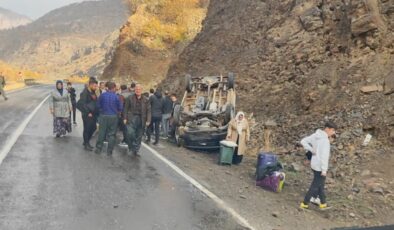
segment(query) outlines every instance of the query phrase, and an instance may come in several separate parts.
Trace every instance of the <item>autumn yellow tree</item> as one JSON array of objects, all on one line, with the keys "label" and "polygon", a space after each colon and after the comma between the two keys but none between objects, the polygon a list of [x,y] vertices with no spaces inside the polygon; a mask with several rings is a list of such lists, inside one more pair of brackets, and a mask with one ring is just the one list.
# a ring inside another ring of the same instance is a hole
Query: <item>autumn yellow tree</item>
[{"label": "autumn yellow tree", "polygon": [[128,33],[130,37],[140,39],[146,47],[156,50],[166,49],[180,42],[191,40],[201,29],[201,22],[206,13],[206,9],[203,3],[207,0],[152,0],[130,0],[131,9],[133,13],[129,20],[130,25]]}]

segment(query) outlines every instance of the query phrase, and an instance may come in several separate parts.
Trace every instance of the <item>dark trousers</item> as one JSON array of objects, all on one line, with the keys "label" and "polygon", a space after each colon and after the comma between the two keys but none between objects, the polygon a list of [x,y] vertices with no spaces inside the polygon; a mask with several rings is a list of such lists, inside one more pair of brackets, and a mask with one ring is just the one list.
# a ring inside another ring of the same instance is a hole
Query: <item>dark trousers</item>
[{"label": "dark trousers", "polygon": [[3,88],[4,87],[0,87],[0,95],[2,95],[4,99],[7,99],[5,92]]},{"label": "dark trousers", "polygon": [[93,135],[97,128],[97,119],[95,116],[91,117],[88,117],[88,115],[84,115],[82,116],[83,124],[83,134],[84,144],[88,144]]},{"label": "dark trousers", "polygon": [[304,204],[309,204],[311,197],[319,197],[322,204],[325,204],[326,202],[326,198],[324,190],[326,177],[322,176],[320,171],[318,171],[312,170],[314,175],[314,177],[311,185],[304,199]]},{"label": "dark trousers", "polygon": [[118,120],[119,120],[117,115],[111,116],[104,115],[100,115],[99,120],[99,132],[97,141],[96,146],[97,149],[101,150],[103,146],[104,140],[108,140],[108,147],[107,152],[112,152],[116,143],[116,135],[118,124]]},{"label": "dark trousers", "polygon": [[72,114],[73,122],[75,123],[76,122],[76,103],[74,104],[73,102],[72,104]]},{"label": "dark trousers", "polygon": [[159,142],[160,132],[160,124],[162,120],[162,117],[152,117],[152,119],[151,123],[148,128],[147,135],[149,141],[151,138],[152,133],[154,133],[155,137],[155,142]]},{"label": "dark trousers", "polygon": [[[236,165],[237,165],[241,163],[243,159],[243,155],[239,155],[238,152],[238,147],[236,147],[234,151],[232,163]],[[239,143],[239,134],[237,140],[236,144],[238,145]]]},{"label": "dark trousers", "polygon": [[141,146],[142,138],[144,131],[145,126],[142,122],[141,116],[135,115],[131,121],[127,121],[129,122],[127,126],[127,143],[130,151],[137,152],[139,152]]},{"label": "dark trousers", "polygon": [[121,131],[123,135],[123,140],[121,141],[127,143],[127,126],[123,123],[123,119],[120,118],[118,124],[119,124],[118,127],[120,131]]}]

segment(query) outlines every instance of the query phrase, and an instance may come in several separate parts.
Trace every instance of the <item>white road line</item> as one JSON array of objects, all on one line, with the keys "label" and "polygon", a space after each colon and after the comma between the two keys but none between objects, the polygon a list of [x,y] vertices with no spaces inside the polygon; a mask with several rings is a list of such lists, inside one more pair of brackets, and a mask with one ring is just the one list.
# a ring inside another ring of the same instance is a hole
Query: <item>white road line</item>
[{"label": "white road line", "polygon": [[3,147],[0,152],[0,165],[1,165],[3,161],[14,145],[28,124],[32,119],[37,112],[42,106],[49,97],[49,94],[30,114],[19,126],[10,136]]},{"label": "white road line", "polygon": [[248,228],[251,230],[255,230],[247,220],[239,214],[232,208],[228,205],[225,202],[212,192],[210,191],[193,178],[185,173],[185,172],[154,149],[144,143],[142,143],[142,145],[171,168],[181,176],[191,183],[194,186],[210,198],[215,202],[223,209],[233,216],[239,224],[240,224],[244,227]]}]

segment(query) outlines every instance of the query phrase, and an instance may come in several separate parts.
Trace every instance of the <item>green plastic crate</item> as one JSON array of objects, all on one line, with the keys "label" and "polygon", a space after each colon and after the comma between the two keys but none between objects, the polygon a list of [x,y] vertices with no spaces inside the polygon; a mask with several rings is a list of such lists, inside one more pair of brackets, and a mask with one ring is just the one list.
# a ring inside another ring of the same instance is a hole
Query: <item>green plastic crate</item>
[{"label": "green plastic crate", "polygon": [[219,163],[220,165],[224,164],[231,165],[232,163],[234,152],[235,149],[237,145],[233,142],[227,141],[223,141],[219,143],[221,144],[220,148]]}]

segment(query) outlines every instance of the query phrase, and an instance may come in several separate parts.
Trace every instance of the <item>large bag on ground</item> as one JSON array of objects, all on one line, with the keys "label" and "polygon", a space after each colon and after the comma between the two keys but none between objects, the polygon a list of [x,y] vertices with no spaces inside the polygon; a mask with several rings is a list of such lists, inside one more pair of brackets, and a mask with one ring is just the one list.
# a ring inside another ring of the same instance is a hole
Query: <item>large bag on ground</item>
[{"label": "large bag on ground", "polygon": [[258,186],[270,191],[277,192],[281,192],[283,188],[285,180],[285,174],[284,172],[276,171],[274,172],[260,180],[256,180],[256,186]]},{"label": "large bag on ground", "polygon": [[278,160],[278,156],[270,153],[259,153],[258,156],[256,170],[256,180],[261,180],[261,179],[275,171],[279,171],[283,168],[282,167]]}]

